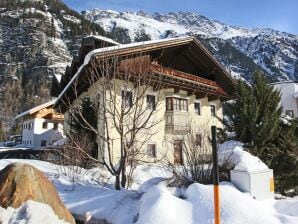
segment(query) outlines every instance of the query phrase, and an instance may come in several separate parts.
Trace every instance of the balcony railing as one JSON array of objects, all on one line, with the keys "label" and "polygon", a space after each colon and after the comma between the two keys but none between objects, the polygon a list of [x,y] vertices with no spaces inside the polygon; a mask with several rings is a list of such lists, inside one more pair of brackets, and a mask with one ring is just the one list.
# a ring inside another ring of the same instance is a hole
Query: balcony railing
[{"label": "balcony railing", "polygon": [[159,65],[155,64],[151,64],[151,69],[152,71],[161,73],[167,75],[184,79],[192,81],[205,85],[210,86],[216,88],[218,87],[218,84],[214,81],[210,80],[191,74],[183,72],[173,69],[169,68]]}]

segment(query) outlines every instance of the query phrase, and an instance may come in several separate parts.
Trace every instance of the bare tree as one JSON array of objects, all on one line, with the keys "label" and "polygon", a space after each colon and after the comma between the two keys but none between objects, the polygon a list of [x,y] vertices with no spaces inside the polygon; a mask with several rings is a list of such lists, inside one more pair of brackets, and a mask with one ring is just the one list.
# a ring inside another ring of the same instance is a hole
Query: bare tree
[{"label": "bare tree", "polygon": [[89,168],[92,164],[97,162],[97,160],[87,155],[91,155],[92,144],[86,135],[76,135],[74,133],[68,136],[68,143],[64,145],[61,151],[61,159],[59,160],[59,164],[57,168],[58,173],[71,178],[74,183],[78,178],[87,172],[85,168]]},{"label": "bare tree", "polygon": [[[151,61],[149,56],[135,55],[130,55],[123,59],[114,56],[109,58],[107,54],[104,58],[93,58],[89,65],[83,78],[75,80],[72,86],[72,92],[75,96],[75,100],[63,100],[68,109],[68,117],[80,124],[81,130],[89,132],[94,136],[93,140],[98,148],[98,162],[104,166],[115,178],[115,188],[119,189],[127,186],[128,177],[132,176],[133,171],[139,162],[143,161],[146,154],[146,144],[159,130],[159,124],[161,121],[161,117],[157,116],[161,97],[161,87],[165,85],[162,80],[160,75],[151,72]],[[84,113],[81,102],[84,95],[79,92],[83,84],[90,86],[88,92],[85,96],[90,102],[88,113]],[[92,122],[89,116],[95,116],[97,123]]]},{"label": "bare tree", "polygon": [[208,133],[206,128],[195,129],[193,127],[187,134],[178,136],[174,136],[176,140],[178,138],[182,140],[182,147],[183,161],[181,165],[176,165],[169,161],[168,160],[167,166],[173,174],[173,183],[180,185],[188,185],[194,182],[198,182],[200,183],[207,184],[211,183],[212,179],[212,163],[210,137]]}]

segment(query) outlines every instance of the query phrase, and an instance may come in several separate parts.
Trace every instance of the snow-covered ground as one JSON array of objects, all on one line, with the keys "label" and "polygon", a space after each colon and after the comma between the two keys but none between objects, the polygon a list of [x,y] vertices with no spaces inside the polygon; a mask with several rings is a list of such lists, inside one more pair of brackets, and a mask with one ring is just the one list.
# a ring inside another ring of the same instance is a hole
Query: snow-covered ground
[{"label": "snow-covered ground", "polygon": [[0,223],[2,224],[11,223],[25,224],[23,223],[34,224],[68,224],[62,220],[60,220],[54,212],[52,208],[48,205],[33,201],[29,200],[21,206],[19,208],[15,209],[10,207],[6,209],[0,207]]},{"label": "snow-covered ground", "polygon": [[[73,183],[70,178],[63,175],[62,172],[65,168],[46,162],[31,160],[0,160],[0,169],[13,162],[22,162],[31,164],[44,172],[55,185],[61,198],[72,213],[79,215],[85,215],[88,211],[95,219],[105,219],[114,224],[128,224],[132,223],[163,224],[184,224],[204,224],[213,223],[213,189],[212,185],[192,184],[187,189],[170,188],[166,186],[166,182],[162,180],[170,175],[162,167],[156,166],[151,167],[147,166],[141,166],[136,171],[135,179],[133,187],[134,190],[125,190],[117,191],[109,184],[103,185],[98,183],[98,181],[102,182],[104,178],[108,179],[107,173],[98,171],[98,169],[88,170],[80,169],[80,173],[76,175],[78,179]],[[220,184],[221,204],[221,216],[223,224],[256,224],[260,223],[277,224],[298,224],[298,198],[290,198],[278,200],[272,200],[258,201],[254,199],[248,194],[242,193],[235,188],[231,183],[225,182]],[[7,211],[8,214],[13,214],[12,221],[17,217],[20,219],[27,220],[28,216],[24,215],[25,208],[13,211]],[[16,216],[17,211],[22,211],[23,216]],[[24,207],[34,208],[31,202]],[[1,209],[0,216],[4,217],[4,209]],[[40,210],[36,207],[36,212]]]}]

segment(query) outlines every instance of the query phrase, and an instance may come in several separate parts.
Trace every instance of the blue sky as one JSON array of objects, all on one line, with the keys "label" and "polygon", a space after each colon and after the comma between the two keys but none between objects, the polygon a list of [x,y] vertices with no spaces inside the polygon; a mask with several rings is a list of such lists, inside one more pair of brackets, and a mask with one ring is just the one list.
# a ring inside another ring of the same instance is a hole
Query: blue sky
[{"label": "blue sky", "polygon": [[155,12],[166,13],[170,11],[186,11],[199,13],[209,18],[218,20],[227,24],[243,26],[249,28],[257,27],[264,28],[271,28],[291,33],[298,34],[298,0],[178,0],[99,0],[62,0],[70,7],[78,11],[95,8],[104,9],[110,9],[118,11],[137,11],[142,10],[146,12]]}]

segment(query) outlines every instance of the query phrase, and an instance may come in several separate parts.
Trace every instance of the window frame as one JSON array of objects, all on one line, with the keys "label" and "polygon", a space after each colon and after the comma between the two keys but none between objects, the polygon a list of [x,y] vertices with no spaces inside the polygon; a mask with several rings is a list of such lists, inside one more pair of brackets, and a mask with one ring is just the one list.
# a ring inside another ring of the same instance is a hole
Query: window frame
[{"label": "window frame", "polygon": [[122,90],[121,93],[121,101],[122,99],[121,105],[125,108],[131,108],[133,104],[133,92],[130,90]]},{"label": "window frame", "polygon": [[[147,93],[146,98],[147,109],[155,111],[156,109],[156,96],[153,94],[148,94]],[[152,97],[153,99],[153,105],[152,102]],[[151,100],[149,99],[150,97],[151,99]]]},{"label": "window frame", "polygon": [[[47,141],[43,139],[42,141],[41,139],[41,147],[46,147],[47,145]],[[44,143],[44,144],[43,145],[43,143]]]},{"label": "window frame", "polygon": [[[151,143],[147,143],[147,154],[148,158],[157,158],[157,144],[153,142],[149,142]],[[153,151],[151,147],[150,149],[150,147],[154,146],[154,147]]]},{"label": "window frame", "polygon": [[59,123],[55,122],[53,124],[53,130],[58,130],[59,126]]},{"label": "window frame", "polygon": [[[210,111],[211,117],[216,117],[216,105],[212,104],[210,106]],[[214,107],[214,111],[213,109]]]},{"label": "window frame", "polygon": [[[199,116],[203,115],[202,114],[201,106],[201,102],[195,101],[194,104],[194,113]],[[198,109],[198,113],[196,110],[196,105],[199,105]]]},{"label": "window frame", "polygon": [[200,133],[196,133],[195,136],[195,145],[201,147],[202,147],[202,134]]},{"label": "window frame", "polygon": [[48,129],[48,122],[44,121],[42,124],[42,129]]},{"label": "window frame", "polygon": [[188,99],[184,98],[176,97],[172,97],[172,96],[170,97],[166,97],[166,111],[175,111],[188,112],[189,110],[188,105]]}]

